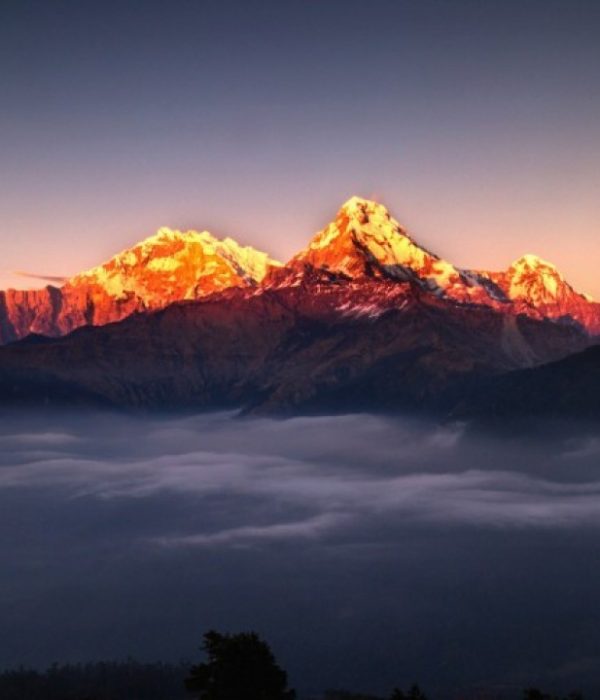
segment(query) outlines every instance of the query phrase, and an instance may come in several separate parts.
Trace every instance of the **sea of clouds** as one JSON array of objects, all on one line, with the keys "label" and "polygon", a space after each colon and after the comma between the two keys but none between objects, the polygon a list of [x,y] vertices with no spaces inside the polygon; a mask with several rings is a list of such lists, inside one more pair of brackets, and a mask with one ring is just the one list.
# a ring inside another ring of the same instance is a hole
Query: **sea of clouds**
[{"label": "sea of clouds", "polygon": [[110,414],[37,416],[33,426],[24,427],[22,414],[4,421],[0,433],[0,490],[53,488],[71,499],[143,499],[163,493],[191,495],[200,502],[246,501],[247,507],[236,509],[236,518],[225,512],[197,532],[164,532],[154,539],[156,545],[222,546],[274,539],[317,538],[342,532],[372,518],[421,523],[429,522],[497,527],[573,527],[600,523],[600,474],[596,468],[600,454],[600,439],[584,434],[574,438],[569,432],[550,434],[547,438],[473,433],[463,424],[441,426],[405,419],[368,415],[293,418],[286,420],[236,417],[227,413],[174,418],[143,418]]},{"label": "sea of clouds", "polygon": [[[309,691],[341,684],[375,691],[418,676],[442,689],[451,683],[480,682],[556,677],[569,669],[596,668],[593,650],[600,636],[590,625],[589,607],[600,602],[595,543],[600,532],[600,440],[594,432],[547,425],[530,432],[480,433],[463,424],[438,425],[407,418],[366,415],[272,419],[219,414],[184,416],[136,416],[108,413],[20,413],[5,413],[0,424],[0,614],[5,635],[0,665],[136,655],[145,658],[176,658],[195,653],[203,629],[212,626],[230,629],[254,627],[268,635]],[[568,636],[570,647],[553,634],[555,627]]]}]

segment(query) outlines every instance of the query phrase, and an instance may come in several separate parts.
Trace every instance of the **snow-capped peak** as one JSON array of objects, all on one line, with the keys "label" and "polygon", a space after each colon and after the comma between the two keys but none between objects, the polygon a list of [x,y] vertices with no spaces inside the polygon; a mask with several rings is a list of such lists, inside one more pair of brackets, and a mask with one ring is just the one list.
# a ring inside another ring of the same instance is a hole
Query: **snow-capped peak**
[{"label": "snow-capped peak", "polygon": [[592,298],[576,291],[565,279],[554,264],[532,254],[527,254],[514,261],[505,272],[493,273],[479,273],[489,277],[505,295],[518,313],[575,322],[580,324],[591,333],[596,334],[600,331],[600,306],[594,302]]},{"label": "snow-capped peak", "polygon": [[531,269],[538,270],[543,272],[548,271],[560,275],[556,266],[552,263],[545,260],[534,254],[530,253],[523,255],[512,263],[511,268],[518,269]]},{"label": "snow-capped peak", "polygon": [[[370,258],[369,262],[378,262],[382,264],[393,264],[403,262],[416,256],[421,257],[426,253],[412,241],[398,222],[394,220],[384,206],[375,202],[354,196],[344,203],[331,223],[315,235],[305,250],[301,252],[295,257],[312,263],[317,267],[325,267],[354,276],[358,272],[362,271],[365,261],[365,255]],[[357,261],[361,270],[356,269]]]},{"label": "snow-capped peak", "polygon": [[344,210],[348,212],[355,211],[363,211],[366,209],[373,211],[378,209],[380,210],[389,216],[387,208],[382,204],[373,200],[354,195],[344,202],[340,208],[340,210]]},{"label": "snow-capped peak", "polygon": [[527,254],[514,261],[506,273],[509,280],[508,296],[512,299],[526,299],[535,304],[551,302],[564,294],[566,286],[570,292],[574,291],[567,284],[555,265],[532,254]]},{"label": "snow-capped peak", "polygon": [[133,247],[121,252],[105,263],[78,275],[67,283],[71,287],[96,287],[115,299],[138,298],[145,308],[157,308],[179,300],[196,298],[233,286],[245,286],[259,283],[271,268],[280,265],[266,254],[248,246],[243,247],[230,238],[220,240],[207,231],[182,231],[162,226],[156,233]]},{"label": "snow-capped peak", "polygon": [[308,246],[291,260],[289,265],[306,264],[344,274],[353,278],[376,275],[399,280],[415,282],[429,291],[456,299],[469,300],[478,295],[488,296],[488,292],[473,275],[468,275],[416,243],[398,221],[392,217],[385,206],[375,201],[353,196],[342,205],[333,221],[313,237]]}]

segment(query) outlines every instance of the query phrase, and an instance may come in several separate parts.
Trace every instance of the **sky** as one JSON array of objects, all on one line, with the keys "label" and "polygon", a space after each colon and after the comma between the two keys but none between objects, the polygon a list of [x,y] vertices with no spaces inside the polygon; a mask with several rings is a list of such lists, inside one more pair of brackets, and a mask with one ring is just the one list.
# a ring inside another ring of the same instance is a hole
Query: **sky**
[{"label": "sky", "polygon": [[226,413],[163,417],[84,412],[1,412],[0,416],[0,668],[132,657],[142,660],[198,660],[202,633],[211,627],[223,631],[255,630],[268,641],[303,699],[337,687],[389,696],[394,686],[406,687],[417,679],[433,698],[481,697],[474,688],[510,689],[509,698],[521,697],[521,688],[534,684],[561,695],[580,687],[587,699],[600,697],[600,575],[598,541],[600,523],[599,440],[596,431],[556,424],[509,436],[477,433],[465,424],[432,425],[412,419],[369,415],[237,419]]},{"label": "sky", "polygon": [[46,282],[14,272],[61,278],[95,265],[153,233],[159,226],[206,229],[287,259],[332,218],[341,204],[354,194],[381,200],[417,241],[460,266],[501,270],[527,251],[553,261],[577,288],[600,297],[600,46],[600,4],[593,0],[480,0],[262,1],[4,0],[0,5],[0,286],[34,287]]}]

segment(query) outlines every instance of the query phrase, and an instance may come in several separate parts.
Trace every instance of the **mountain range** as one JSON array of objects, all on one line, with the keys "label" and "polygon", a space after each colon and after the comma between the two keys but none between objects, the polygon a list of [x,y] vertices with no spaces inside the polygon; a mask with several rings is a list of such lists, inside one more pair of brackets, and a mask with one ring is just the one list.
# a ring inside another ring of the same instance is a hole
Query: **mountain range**
[{"label": "mountain range", "polygon": [[[334,219],[285,265],[259,251],[203,232],[160,229],[154,236],[60,286],[28,291],[8,290],[0,293],[0,396],[7,402],[91,402],[120,406],[222,408],[235,407],[271,411],[426,408],[447,411],[492,379],[560,360],[595,343],[600,333],[600,305],[572,288],[555,266],[532,255],[525,255],[503,272],[460,269],[419,245],[381,204],[354,196],[341,207]],[[479,396],[472,403],[480,408],[486,399]]]}]

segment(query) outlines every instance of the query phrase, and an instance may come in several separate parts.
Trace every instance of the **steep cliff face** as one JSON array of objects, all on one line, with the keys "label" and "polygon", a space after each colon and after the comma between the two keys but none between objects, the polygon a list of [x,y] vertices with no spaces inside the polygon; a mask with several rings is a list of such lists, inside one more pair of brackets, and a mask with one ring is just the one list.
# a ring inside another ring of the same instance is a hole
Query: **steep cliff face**
[{"label": "steep cliff face", "polygon": [[8,343],[31,333],[46,335],[56,335],[55,330],[60,326],[58,319],[62,312],[62,294],[60,289],[52,286],[48,286],[42,289],[30,290],[12,290],[0,291],[0,344]]},{"label": "steep cliff face", "polygon": [[201,298],[234,287],[251,287],[259,284],[270,269],[279,265],[265,254],[248,247],[242,247],[230,238],[219,240],[207,232],[187,231],[183,232],[162,227],[156,234],[132,248],[117,255],[107,262],[72,278],[59,288],[49,286],[44,289],[27,291],[9,290],[0,294],[0,342],[6,343],[32,333],[51,336],[63,335],[83,325],[102,325],[120,320],[136,312],[160,309],[178,301]]},{"label": "steep cliff face", "polygon": [[412,283],[423,291],[458,304],[488,306],[510,317],[525,315],[538,320],[545,319],[579,326],[591,335],[600,335],[600,305],[571,287],[555,266],[532,255],[525,255],[502,272],[461,269],[420,246],[381,204],[353,196],[343,205],[332,222],[314,236],[306,248],[298,253],[282,268],[274,270],[263,284],[280,285],[299,284],[308,270],[320,270],[335,278],[351,279],[358,283],[366,279],[378,279]]},{"label": "steep cliff face", "polygon": [[[306,248],[293,257],[286,266],[288,277],[300,274],[307,267],[319,268],[357,280],[367,277],[372,277],[414,283],[424,290],[438,296],[465,303],[485,303],[491,306],[505,300],[503,294],[490,279],[477,273],[461,270],[416,243],[383,205],[354,196],[343,205],[332,222],[314,236]],[[285,278],[283,271],[275,274],[276,279]]]}]

